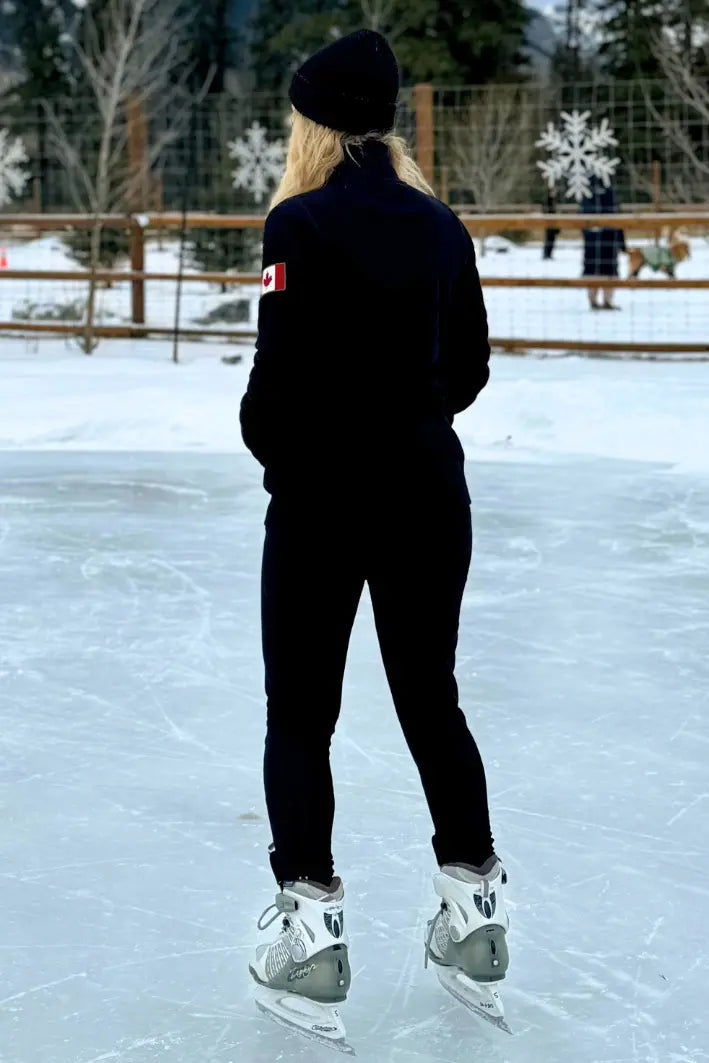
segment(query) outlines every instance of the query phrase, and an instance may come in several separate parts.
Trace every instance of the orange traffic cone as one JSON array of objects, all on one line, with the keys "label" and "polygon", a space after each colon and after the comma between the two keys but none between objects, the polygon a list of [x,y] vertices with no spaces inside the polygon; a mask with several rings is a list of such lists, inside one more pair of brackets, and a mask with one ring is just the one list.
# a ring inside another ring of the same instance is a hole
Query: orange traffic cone
[{"label": "orange traffic cone", "polygon": [[5,270],[9,268],[6,248],[0,248],[0,270]]}]

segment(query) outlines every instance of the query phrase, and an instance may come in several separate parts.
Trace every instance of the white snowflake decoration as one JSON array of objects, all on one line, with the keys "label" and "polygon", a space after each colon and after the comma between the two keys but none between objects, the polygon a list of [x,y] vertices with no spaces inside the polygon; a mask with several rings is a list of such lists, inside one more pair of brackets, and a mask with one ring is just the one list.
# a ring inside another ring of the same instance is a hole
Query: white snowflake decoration
[{"label": "white snowflake decoration", "polygon": [[256,203],[260,203],[273,185],[280,177],[285,163],[287,148],[283,140],[268,141],[266,129],[255,121],[246,131],[244,135],[231,141],[228,146],[231,158],[237,159],[238,166],[233,172],[233,187],[245,189],[251,193]]},{"label": "white snowflake decoration", "polygon": [[7,129],[0,129],[0,207],[8,205],[14,196],[19,196],[30,177],[23,168],[23,164],[29,161],[22,140],[18,137],[11,140]]},{"label": "white snowflake decoration", "polygon": [[620,161],[619,157],[609,158],[603,154],[603,149],[618,145],[617,140],[607,118],[602,119],[600,126],[588,126],[591,111],[579,112],[575,110],[570,113],[561,111],[562,130],[549,121],[546,131],[541,134],[535,146],[545,148],[550,154],[550,159],[536,162],[549,187],[553,188],[565,179],[567,187],[566,198],[572,198],[579,202],[591,194],[590,176],[595,175],[607,188]]}]

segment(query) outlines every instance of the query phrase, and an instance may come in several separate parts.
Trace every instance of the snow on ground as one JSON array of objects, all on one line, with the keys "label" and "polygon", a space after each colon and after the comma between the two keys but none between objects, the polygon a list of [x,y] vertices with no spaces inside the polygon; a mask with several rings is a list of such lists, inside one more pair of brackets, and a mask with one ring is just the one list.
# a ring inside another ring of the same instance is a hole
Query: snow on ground
[{"label": "snow on ground", "polygon": [[[199,450],[241,452],[243,448],[238,427],[238,404],[246,385],[254,348],[200,343],[182,343],[180,366],[171,364],[172,345],[163,341],[104,341],[95,355],[85,358],[68,341],[4,339],[0,359],[2,386],[0,448],[99,450]],[[570,454],[659,461],[693,468],[709,469],[709,363],[590,361],[578,358],[526,359],[493,356],[492,381],[473,408],[455,420],[469,459],[519,460],[541,455]],[[243,362],[235,367],[222,364],[220,354],[243,352]]]},{"label": "snow on ground", "polygon": [[[616,301],[623,309],[617,313],[591,312],[584,289],[487,288],[485,293],[493,336],[500,338],[552,339],[582,341],[683,342],[706,343],[709,339],[709,296],[706,290],[643,289],[619,292]],[[580,241],[558,240],[553,261],[543,262],[539,243],[518,246],[498,236],[488,240],[486,254],[478,259],[481,277],[580,277],[583,246]],[[252,286],[236,286],[223,296],[216,287],[188,280],[183,286],[181,324],[190,327],[223,303],[243,298],[249,305],[250,321],[242,326],[247,330],[255,326],[259,290]],[[0,318],[11,320],[13,310],[26,303],[69,302],[85,298],[85,287],[82,283],[11,281],[0,278]],[[8,246],[9,267],[18,269],[77,270],[57,235]],[[175,311],[175,283],[153,280],[146,283],[147,321],[157,327],[173,326]],[[124,284],[99,292],[99,313],[105,324],[130,322],[130,285]],[[691,239],[692,256],[677,268],[679,279],[709,279],[709,239]],[[146,245],[147,271],[176,273],[178,265],[177,243],[165,242],[162,248],[152,239]],[[643,271],[643,279],[660,279],[649,270]],[[627,270],[626,260],[621,255],[621,273]],[[628,240],[639,247],[650,242]]]}]

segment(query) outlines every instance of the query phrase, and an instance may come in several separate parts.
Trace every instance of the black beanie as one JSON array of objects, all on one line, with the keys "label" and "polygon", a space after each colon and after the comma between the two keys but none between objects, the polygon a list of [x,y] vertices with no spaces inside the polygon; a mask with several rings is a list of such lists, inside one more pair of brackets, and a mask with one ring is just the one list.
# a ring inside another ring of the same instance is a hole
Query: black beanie
[{"label": "black beanie", "polygon": [[399,71],[395,57],[386,39],[379,33],[369,30],[361,30],[339,39],[317,52],[301,66],[294,76],[290,89],[290,98],[296,110],[316,123],[338,131],[353,134],[390,131],[394,124],[399,82]]}]

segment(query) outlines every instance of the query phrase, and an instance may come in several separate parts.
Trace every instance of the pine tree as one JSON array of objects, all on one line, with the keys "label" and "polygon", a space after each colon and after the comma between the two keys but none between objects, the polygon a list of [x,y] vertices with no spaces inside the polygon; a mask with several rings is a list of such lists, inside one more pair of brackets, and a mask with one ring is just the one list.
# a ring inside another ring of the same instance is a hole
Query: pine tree
[{"label": "pine tree", "polygon": [[352,21],[349,2],[339,3],[334,0],[301,0],[296,10],[290,0],[264,0],[257,8],[251,24],[250,37],[251,45],[250,49],[254,88],[258,92],[285,94],[294,71],[307,56],[327,42],[355,28]]},{"label": "pine tree", "polygon": [[[226,213],[230,213],[241,208],[238,195],[233,187],[233,163],[228,154],[227,145],[233,133],[232,113],[229,104],[229,98],[224,95],[209,101],[203,112],[204,121],[209,124],[209,133],[203,140],[203,153],[200,159],[200,170],[210,172],[209,182],[200,181],[199,186],[189,191],[189,201],[193,209]],[[198,229],[191,231],[189,246],[189,265],[204,272],[225,272],[232,270],[251,272],[259,269],[262,235],[258,229]],[[229,289],[223,284],[221,288],[223,293]]]},{"label": "pine tree", "polygon": [[[117,263],[128,258],[130,239],[127,230],[111,227],[102,229],[98,265],[105,269],[113,269]],[[91,231],[87,229],[76,229],[62,236],[62,242],[67,249],[69,256],[83,268],[87,270],[91,267]]]},{"label": "pine tree", "polygon": [[598,10],[601,17],[599,57],[603,71],[618,79],[657,78],[661,76],[661,69],[656,53],[655,42],[667,20],[667,5],[654,0],[598,0]]},{"label": "pine tree", "polygon": [[709,77],[709,0],[674,0],[672,5],[676,12],[675,23],[678,49],[688,69],[691,73],[705,78]]},{"label": "pine tree", "polygon": [[[209,272],[227,272],[231,270],[242,272],[260,271],[260,259],[261,237],[257,231],[246,229],[199,229],[193,230],[189,245],[189,265],[200,271]],[[220,289],[225,294],[230,288],[222,282]]]},{"label": "pine tree", "polygon": [[441,0],[431,5],[436,16],[432,19],[430,11],[422,26],[431,28],[430,39],[438,42],[437,50],[429,51],[427,36],[420,33],[421,27],[409,29],[402,37],[399,45],[404,68],[411,80],[463,85],[516,80],[524,72],[525,62],[522,51],[525,30],[529,17],[524,5],[518,0]]},{"label": "pine tree", "polygon": [[[250,272],[259,270],[262,235],[258,229],[199,228],[191,231],[189,239],[189,265],[201,271],[210,272],[227,272],[231,270]],[[211,151],[202,160],[202,164],[209,168],[210,180],[192,193],[191,203],[196,205],[195,209],[203,209],[220,213],[232,213],[239,207],[235,205],[235,194],[232,184],[232,165],[226,156],[226,143],[227,135],[221,122],[217,128],[222,127],[222,141],[213,143]],[[224,294],[230,289],[222,283],[221,290]]]},{"label": "pine tree", "polygon": [[596,0],[566,0],[554,10],[553,23],[557,37],[557,44],[552,59],[551,69],[554,76],[561,82],[593,82],[598,68],[598,49],[599,45],[597,29],[599,18],[599,13],[596,8]]},{"label": "pine tree", "polygon": [[20,81],[13,91],[22,101],[34,103],[40,100],[67,96],[71,81],[71,58],[65,44],[65,37],[71,26],[76,10],[71,0],[14,0],[3,12],[4,31],[13,41],[20,68]]},{"label": "pine tree", "polygon": [[195,92],[199,92],[207,83],[210,94],[224,92],[226,70],[231,61],[236,39],[230,28],[228,16],[231,0],[183,0],[183,10],[186,23],[184,31],[185,41],[185,63],[189,69],[188,86]]},{"label": "pine tree", "polygon": [[16,0],[3,9],[4,32],[10,40],[19,72],[19,81],[12,87],[11,104],[26,122],[35,126],[37,133],[34,176],[38,178],[40,206],[44,209],[51,204],[50,176],[52,167],[47,144],[44,102],[50,100],[59,100],[68,96],[71,86],[71,58],[64,40],[76,15],[76,10],[71,0]]},{"label": "pine tree", "polygon": [[[402,80],[406,83],[429,80],[444,85],[479,84],[518,78],[524,71],[524,32],[529,17],[522,0],[393,0],[384,7],[382,21],[378,28],[391,38],[402,68]],[[289,0],[263,0],[252,23],[251,49],[255,86],[258,90],[284,94],[294,70],[311,53],[328,42],[363,25],[365,21],[361,0],[303,0],[295,13]]]}]

